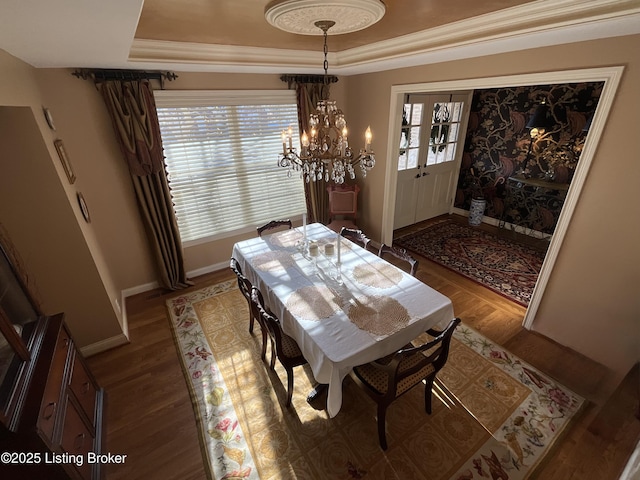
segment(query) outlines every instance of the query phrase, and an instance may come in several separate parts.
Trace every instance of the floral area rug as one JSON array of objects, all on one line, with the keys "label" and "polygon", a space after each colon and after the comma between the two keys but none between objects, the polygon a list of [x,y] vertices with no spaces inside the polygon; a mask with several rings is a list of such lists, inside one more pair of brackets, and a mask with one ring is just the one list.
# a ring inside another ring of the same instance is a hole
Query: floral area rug
[{"label": "floral area rug", "polygon": [[278,363],[274,373],[260,358],[261,335],[257,324],[252,336],[248,331],[248,306],[233,280],[175,297],[167,301],[170,319],[201,432],[204,459],[213,479],[381,479],[468,480],[483,479],[522,480],[530,476],[584,404],[583,399],[468,327],[461,324],[455,333],[448,362],[435,382],[432,415],[424,411],[424,390],[418,386],[395,401],[387,412],[388,451],[380,450],[377,434],[376,406],[348,376],[344,383],[344,403],[337,417],[329,418],[323,407],[324,397],[310,404],[305,400],[315,382],[309,367],[296,367],[292,408],[286,409],[286,372]]},{"label": "floral area rug", "polygon": [[395,239],[394,244],[417,253],[467,277],[524,306],[528,305],[544,259],[545,254],[527,246],[508,241],[479,229],[449,220],[445,220],[420,231]]}]

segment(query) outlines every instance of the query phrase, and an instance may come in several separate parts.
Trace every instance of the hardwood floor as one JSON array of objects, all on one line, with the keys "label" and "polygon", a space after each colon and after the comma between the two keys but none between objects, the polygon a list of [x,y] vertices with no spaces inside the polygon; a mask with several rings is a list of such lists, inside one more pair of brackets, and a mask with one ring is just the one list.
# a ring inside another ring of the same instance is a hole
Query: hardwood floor
[{"label": "hardwood floor", "polygon": [[[158,290],[129,297],[127,307],[131,343],[89,358],[89,363],[98,381],[107,390],[105,451],[128,455],[124,465],[108,465],[106,479],[166,479],[195,480],[206,479],[193,409],[170,329],[165,304],[166,299],[176,295]],[[525,309],[501,296],[420,256],[418,278],[451,298],[456,313],[464,322],[589,400],[588,406],[548,457],[544,465],[537,473],[537,478],[556,480],[617,480],[640,437],[640,420],[634,416],[638,410],[638,383],[640,373],[636,367],[620,385],[605,367],[544,337],[522,329],[521,325]],[[234,278],[230,269],[196,278],[193,289]]]}]

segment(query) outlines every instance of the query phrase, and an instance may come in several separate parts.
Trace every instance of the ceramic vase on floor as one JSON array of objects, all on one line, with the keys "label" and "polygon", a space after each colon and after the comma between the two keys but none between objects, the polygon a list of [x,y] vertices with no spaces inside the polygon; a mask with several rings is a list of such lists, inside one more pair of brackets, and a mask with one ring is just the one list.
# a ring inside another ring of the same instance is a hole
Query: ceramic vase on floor
[{"label": "ceramic vase on floor", "polygon": [[474,198],[471,202],[469,213],[468,221],[469,225],[473,226],[477,226],[481,224],[486,206],[486,200],[483,198]]}]

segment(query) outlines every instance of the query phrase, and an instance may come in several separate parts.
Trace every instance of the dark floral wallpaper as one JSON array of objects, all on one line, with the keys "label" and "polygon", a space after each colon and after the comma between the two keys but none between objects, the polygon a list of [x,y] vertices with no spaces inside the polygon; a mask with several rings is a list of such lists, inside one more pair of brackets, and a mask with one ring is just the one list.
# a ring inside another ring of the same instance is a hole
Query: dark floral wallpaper
[{"label": "dark floral wallpaper", "polygon": [[[566,187],[571,181],[583,147],[591,117],[595,111],[603,86],[602,82],[502,88],[474,91],[455,203],[456,207],[469,209],[472,198],[482,196],[487,202],[485,215],[544,233],[553,233],[566,195]],[[550,113],[550,126],[533,138],[526,126],[538,105],[545,101]],[[507,179],[513,175],[558,184],[558,190],[530,186]]]}]

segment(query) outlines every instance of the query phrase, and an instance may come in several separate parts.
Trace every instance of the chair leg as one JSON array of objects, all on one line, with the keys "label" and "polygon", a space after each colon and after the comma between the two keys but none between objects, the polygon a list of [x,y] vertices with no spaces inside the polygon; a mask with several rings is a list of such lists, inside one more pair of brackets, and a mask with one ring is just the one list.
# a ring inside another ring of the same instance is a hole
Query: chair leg
[{"label": "chair leg", "polygon": [[428,414],[432,414],[432,389],[434,380],[433,376],[432,378],[426,380],[425,385],[425,409]]},{"label": "chair leg", "polygon": [[271,355],[270,368],[271,370],[275,370],[275,366],[276,350],[274,347],[274,343],[272,339],[271,346]]},{"label": "chair leg", "polygon": [[291,404],[293,391],[294,377],[293,370],[292,368],[288,368],[286,369],[287,373],[287,400],[286,405],[287,409]]},{"label": "chair leg", "polygon": [[386,433],[385,429],[386,423],[386,407],[379,403],[378,408],[378,414],[377,412],[378,420],[378,428],[379,442],[382,449],[385,450],[387,449]]},{"label": "chair leg", "polygon": [[261,325],[262,344],[261,357],[261,358],[264,362],[266,358],[267,340],[267,333],[264,327],[264,326]]}]

